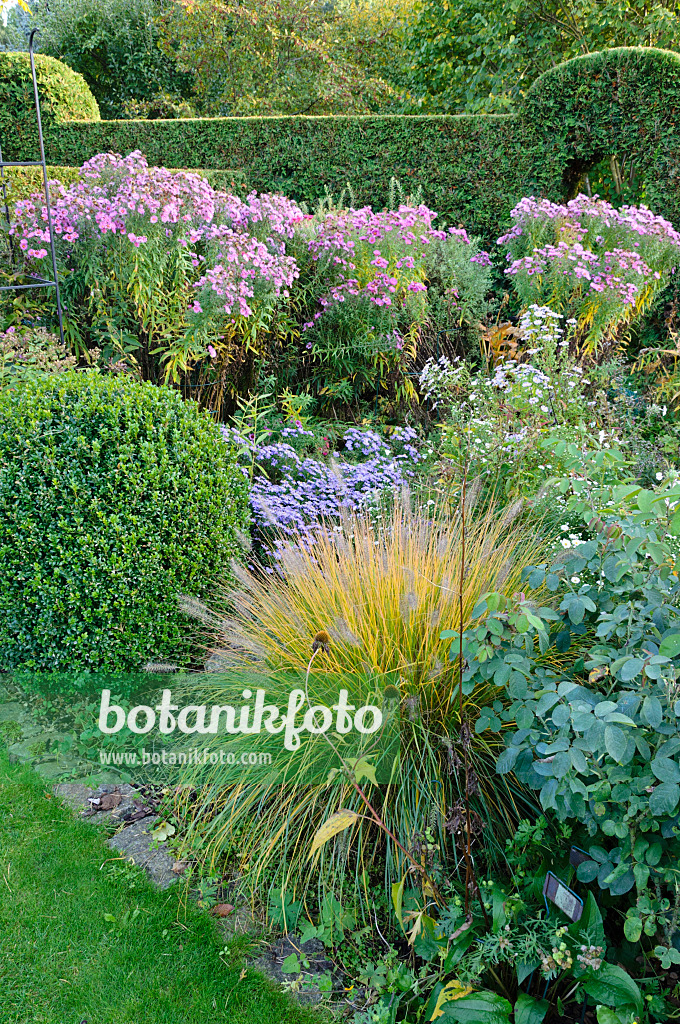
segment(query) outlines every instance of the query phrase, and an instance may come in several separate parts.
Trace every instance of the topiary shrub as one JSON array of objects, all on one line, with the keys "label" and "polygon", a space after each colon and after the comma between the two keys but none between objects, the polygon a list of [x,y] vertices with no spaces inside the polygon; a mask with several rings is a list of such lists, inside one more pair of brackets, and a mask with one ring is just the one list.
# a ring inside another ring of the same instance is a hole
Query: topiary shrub
[{"label": "topiary shrub", "polygon": [[549,173],[545,179],[546,192],[552,199],[571,198],[581,187],[581,176],[605,158],[616,157],[624,178],[635,182],[627,202],[645,202],[655,213],[671,219],[677,225],[680,219],[680,56],[674,52],[648,47],[619,47],[578,57],[559,65],[537,78],[528,90],[521,116],[532,131],[534,142],[530,156],[537,176],[541,168]]},{"label": "topiary shrub", "polygon": [[49,380],[39,381],[0,395],[0,667],[60,671],[72,669],[134,670],[150,658],[189,664],[193,650],[188,622],[179,611],[177,599],[180,592],[206,596],[238,550],[237,530],[246,524],[247,486],[211,417],[170,388],[74,371]]},{"label": "topiary shrub", "polygon": [[[22,52],[0,52],[0,140],[6,153],[11,142],[11,148],[34,154],[20,159],[38,159],[39,154],[37,125],[29,54]],[[57,59],[41,54],[35,54],[34,58],[40,99],[43,128],[47,130],[54,124],[69,121],[100,121],[100,115],[97,103],[83,77]]]}]

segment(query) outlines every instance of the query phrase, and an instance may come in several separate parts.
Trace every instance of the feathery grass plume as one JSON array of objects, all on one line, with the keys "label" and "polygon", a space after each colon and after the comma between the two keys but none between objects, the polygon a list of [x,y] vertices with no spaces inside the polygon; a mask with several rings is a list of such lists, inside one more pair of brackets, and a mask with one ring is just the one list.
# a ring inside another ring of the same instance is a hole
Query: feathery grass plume
[{"label": "feathery grass plume", "polygon": [[159,662],[151,662],[151,661],[144,664],[143,671],[148,673],[155,674],[173,673],[179,671],[179,666],[174,664]]},{"label": "feathery grass plume", "polygon": [[505,527],[511,525],[520,514],[524,506],[524,498],[519,498],[508,506],[504,512],[502,519],[502,526]]},{"label": "feathery grass plume", "polygon": [[188,595],[178,595],[178,604],[180,611],[189,617],[210,626],[216,626],[219,618],[204,603],[194,596]]},{"label": "feathery grass plume", "polygon": [[357,646],[361,646],[361,640],[351,631],[342,617],[336,617],[334,621],[334,629],[330,635],[338,642],[343,642]]},{"label": "feathery grass plume", "polygon": [[243,552],[246,554],[250,552],[252,548],[252,540],[249,534],[237,528],[234,532],[234,535]]},{"label": "feathery grass plume", "polygon": [[[437,837],[447,871],[457,871],[456,852],[445,825],[464,796],[465,780],[462,770],[458,667],[449,657],[449,641],[440,640],[441,629],[458,629],[462,547],[461,519],[440,507],[412,511],[398,503],[378,525],[368,512],[344,516],[340,532],[325,527],[299,545],[282,538],[279,573],[241,571],[238,607],[215,630],[213,650],[243,659],[236,671],[258,679],[248,687],[266,689],[267,702],[285,708],[291,688],[303,685],[312,643],[322,643],[323,651],[309,668],[310,703],[332,705],[343,687],[356,708],[370,702],[384,708],[395,701],[399,744],[389,784],[360,783],[391,832],[407,850],[427,827],[433,805],[439,808]],[[238,867],[255,900],[264,883],[302,896],[309,885],[318,886],[318,895],[352,885],[359,903],[366,876],[389,885],[403,876],[406,867],[400,850],[366,818],[365,808],[344,772],[317,782],[255,775],[226,784],[224,768],[209,765],[196,767],[183,777],[200,793],[186,826],[188,843],[203,849],[208,866],[218,864],[230,850],[243,851]],[[470,625],[472,611],[483,591],[502,589],[509,594],[522,589],[521,568],[542,561],[543,544],[535,527],[485,508],[466,526],[466,572],[463,582],[463,629]],[[473,809],[487,827],[477,831],[475,856],[500,859],[518,818],[534,807],[532,798],[495,773],[495,759],[503,740],[464,730],[476,781]],[[332,843],[321,849],[315,873],[309,870],[307,855],[316,830],[340,806],[362,815],[348,832],[347,860],[339,864]],[[230,704],[237,682],[215,680],[183,703]],[[478,718],[478,708],[499,696],[491,682],[464,698],[463,715],[469,723]],[[201,737],[202,746],[224,747],[225,736]],[[328,754],[329,746],[322,735],[310,758]],[[264,662],[247,655],[253,647],[265,652]],[[228,739],[246,742],[252,751],[255,735]]]},{"label": "feathery grass plume", "polygon": [[477,504],[483,489],[484,481],[481,475],[477,475],[467,487],[465,505],[465,509],[466,515],[469,515],[474,509]]}]

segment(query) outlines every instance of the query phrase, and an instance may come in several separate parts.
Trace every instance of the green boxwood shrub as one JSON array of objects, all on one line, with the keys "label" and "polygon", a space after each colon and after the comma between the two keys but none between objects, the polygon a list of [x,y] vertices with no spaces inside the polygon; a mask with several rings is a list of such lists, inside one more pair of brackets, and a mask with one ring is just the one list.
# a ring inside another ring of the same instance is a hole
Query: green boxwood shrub
[{"label": "green boxwood shrub", "polygon": [[150,659],[189,664],[193,651],[190,625],[178,609],[177,594],[206,595],[228,569],[230,559],[238,552],[237,531],[247,527],[247,485],[211,417],[172,389],[89,373],[71,372],[0,395],[0,667],[60,671],[75,669],[134,670]]},{"label": "green boxwood shrub", "polygon": [[[0,138],[4,145],[5,159],[39,159],[38,135],[29,54],[22,52],[0,52]],[[44,131],[49,131],[50,127],[68,121],[98,122],[100,118],[98,105],[83,77],[60,61],[42,54],[34,55],[41,109],[41,117]],[[25,155],[18,157],[8,156],[8,149],[18,147]]]}]

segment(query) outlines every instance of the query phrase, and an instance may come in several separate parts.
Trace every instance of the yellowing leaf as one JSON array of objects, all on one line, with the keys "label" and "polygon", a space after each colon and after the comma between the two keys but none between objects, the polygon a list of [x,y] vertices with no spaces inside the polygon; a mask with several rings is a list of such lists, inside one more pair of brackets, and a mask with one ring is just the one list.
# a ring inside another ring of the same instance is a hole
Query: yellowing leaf
[{"label": "yellowing leaf", "polygon": [[405,875],[401,880],[401,881],[392,885],[392,900],[396,916],[399,923],[403,930],[403,897],[405,881]]},{"label": "yellowing leaf", "polygon": [[355,823],[361,817],[355,812],[348,809],[341,809],[332,815],[317,831],[314,837],[308,858],[309,859],[329,840]]},{"label": "yellowing leaf", "polygon": [[429,1020],[433,1021],[444,1015],[442,1008],[444,1004],[461,998],[471,993],[473,990],[470,986],[465,986],[455,979],[446,984],[440,992],[432,1014]]},{"label": "yellowing leaf", "polygon": [[161,822],[157,827],[152,830],[150,834],[152,838],[159,842],[165,842],[170,837],[174,835],[176,830],[174,826],[167,822]]}]

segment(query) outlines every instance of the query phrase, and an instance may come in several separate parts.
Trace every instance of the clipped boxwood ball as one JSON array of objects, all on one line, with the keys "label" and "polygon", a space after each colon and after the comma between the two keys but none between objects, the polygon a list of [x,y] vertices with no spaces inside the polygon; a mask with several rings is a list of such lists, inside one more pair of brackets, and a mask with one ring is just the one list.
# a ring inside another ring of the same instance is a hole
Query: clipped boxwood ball
[{"label": "clipped boxwood ball", "polygon": [[[29,54],[24,52],[0,52],[0,138],[2,142],[4,159],[39,160],[39,146],[34,97]],[[52,125],[71,121],[100,121],[99,107],[84,78],[61,61],[43,54],[34,54],[43,129],[47,132]]]},{"label": "clipped boxwood ball", "polygon": [[0,394],[0,669],[23,667],[40,670],[99,669],[133,670],[151,658],[187,665],[192,657],[192,626],[178,609],[178,594],[207,595],[239,551],[237,532],[247,528],[247,484],[211,417],[170,388],[89,373],[71,372]]}]

